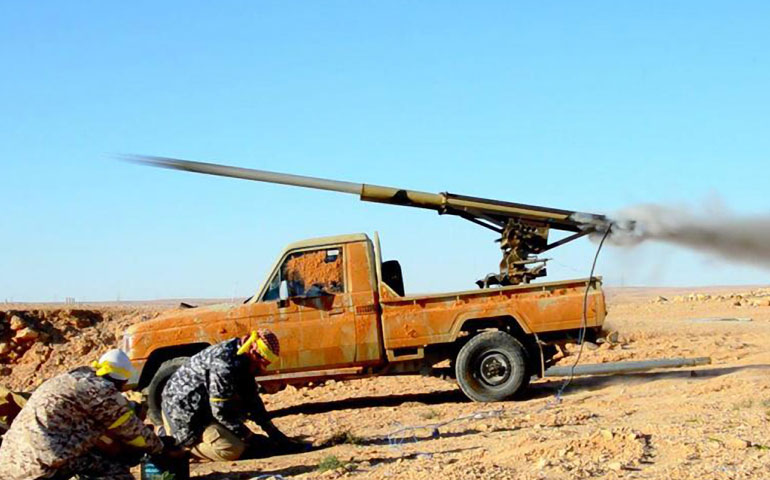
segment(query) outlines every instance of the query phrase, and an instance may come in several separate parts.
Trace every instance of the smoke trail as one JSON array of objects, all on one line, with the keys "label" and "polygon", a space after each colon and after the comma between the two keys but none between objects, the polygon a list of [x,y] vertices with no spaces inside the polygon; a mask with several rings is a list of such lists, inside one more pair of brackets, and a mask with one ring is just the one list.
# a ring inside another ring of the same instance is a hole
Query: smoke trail
[{"label": "smoke trail", "polygon": [[[619,246],[634,246],[649,240],[666,242],[707,253],[729,260],[770,268],[770,215],[748,216],[738,216],[722,208],[697,211],[688,208],[649,204],[628,208],[609,218],[613,229],[607,242]],[[608,226],[606,222],[599,224],[590,221],[597,229],[599,233],[592,236],[601,236]]]}]

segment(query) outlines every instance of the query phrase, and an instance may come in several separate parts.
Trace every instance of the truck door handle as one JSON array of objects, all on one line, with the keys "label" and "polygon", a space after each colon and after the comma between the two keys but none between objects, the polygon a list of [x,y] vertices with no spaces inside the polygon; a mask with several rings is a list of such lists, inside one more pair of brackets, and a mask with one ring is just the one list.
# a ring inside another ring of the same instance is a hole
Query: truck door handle
[{"label": "truck door handle", "polygon": [[341,314],[344,312],[344,308],[333,308],[335,309],[330,309],[328,312],[329,315],[336,315]]}]

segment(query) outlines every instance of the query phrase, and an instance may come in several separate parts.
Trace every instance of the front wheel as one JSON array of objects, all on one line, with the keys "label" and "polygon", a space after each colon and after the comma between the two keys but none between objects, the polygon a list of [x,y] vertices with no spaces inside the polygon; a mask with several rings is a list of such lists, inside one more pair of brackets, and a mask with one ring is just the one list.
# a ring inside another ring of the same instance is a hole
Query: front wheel
[{"label": "front wheel", "polygon": [[154,375],[147,389],[148,415],[153,424],[160,426],[163,425],[161,409],[162,395],[163,389],[173,373],[187,361],[189,357],[178,357],[163,362]]},{"label": "front wheel", "polygon": [[507,333],[499,331],[488,331],[475,336],[462,347],[455,361],[455,368],[457,380],[464,394],[473,401],[480,402],[492,402],[505,400],[515,395],[526,388],[528,378],[525,349],[517,339]]}]

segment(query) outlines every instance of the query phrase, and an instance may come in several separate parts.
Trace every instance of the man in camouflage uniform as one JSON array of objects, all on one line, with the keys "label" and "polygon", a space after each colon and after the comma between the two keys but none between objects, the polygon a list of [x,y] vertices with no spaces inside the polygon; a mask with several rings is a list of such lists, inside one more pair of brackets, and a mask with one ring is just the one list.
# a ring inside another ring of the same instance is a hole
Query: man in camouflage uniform
[{"label": "man in camouflage uniform", "polygon": [[113,350],[104,355],[94,368],[82,367],[55,377],[42,384],[31,396],[11,425],[0,448],[0,478],[7,480],[68,479],[77,474],[82,479],[134,480],[129,471],[131,464],[136,464],[142,452],[157,454],[163,451],[163,442],[134,413],[120,391],[132,374],[130,362],[123,351]]},{"label": "man in camouflage uniform", "polygon": [[258,438],[243,424],[248,414],[269,436],[271,440],[283,447],[294,447],[298,445],[281,433],[270,420],[257,391],[257,385],[254,377],[270,363],[277,360],[280,350],[278,339],[271,331],[261,329],[246,337],[233,339],[214,345],[191,357],[171,376],[162,393],[162,413],[167,434],[173,436],[179,445],[190,448],[194,456],[213,461],[231,461],[239,459],[250,444],[257,444]]}]

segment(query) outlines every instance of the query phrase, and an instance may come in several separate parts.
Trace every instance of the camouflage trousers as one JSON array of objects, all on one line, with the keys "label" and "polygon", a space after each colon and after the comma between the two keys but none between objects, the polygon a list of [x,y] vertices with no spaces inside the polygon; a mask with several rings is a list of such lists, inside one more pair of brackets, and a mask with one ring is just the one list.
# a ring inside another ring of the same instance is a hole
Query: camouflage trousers
[{"label": "camouflage trousers", "polygon": [[119,461],[114,458],[110,458],[104,453],[98,450],[92,450],[69,463],[52,477],[48,477],[52,480],[67,480],[73,478],[75,474],[81,480],[135,480],[135,478],[130,472],[130,465]]}]

